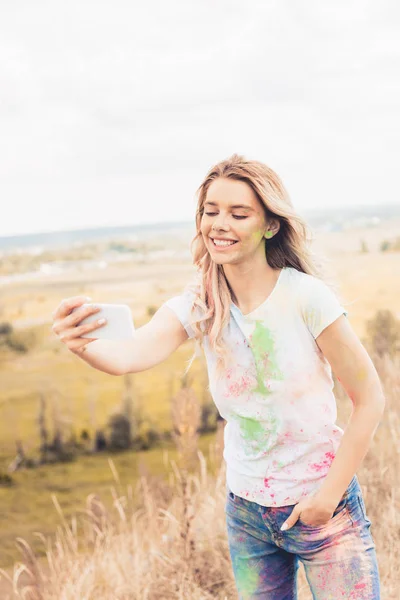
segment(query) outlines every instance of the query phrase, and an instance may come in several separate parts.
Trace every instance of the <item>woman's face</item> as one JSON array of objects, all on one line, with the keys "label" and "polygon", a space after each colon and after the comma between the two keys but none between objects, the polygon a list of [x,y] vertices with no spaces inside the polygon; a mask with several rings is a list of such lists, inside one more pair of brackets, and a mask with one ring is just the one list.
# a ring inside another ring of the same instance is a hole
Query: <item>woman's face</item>
[{"label": "woman's face", "polygon": [[[213,260],[219,264],[235,264],[247,259],[257,251],[265,253],[265,241],[264,234],[268,227],[264,210],[251,187],[246,182],[220,177],[212,182],[207,191],[200,227],[204,242]],[[236,243],[216,247],[214,240],[232,240]]]}]

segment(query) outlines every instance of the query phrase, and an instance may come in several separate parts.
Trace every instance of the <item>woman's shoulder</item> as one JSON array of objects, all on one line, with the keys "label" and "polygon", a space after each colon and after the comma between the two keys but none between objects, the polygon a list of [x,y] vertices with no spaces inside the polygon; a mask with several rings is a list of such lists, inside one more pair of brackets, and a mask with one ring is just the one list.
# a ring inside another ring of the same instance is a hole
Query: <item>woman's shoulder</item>
[{"label": "woman's shoulder", "polygon": [[335,287],[326,282],[320,275],[307,273],[291,267],[288,269],[289,275],[290,288],[293,293],[293,297],[298,305],[308,304],[310,302],[319,302],[335,294]]},{"label": "woman's shoulder", "polygon": [[286,270],[290,279],[297,285],[301,284],[302,287],[310,286],[314,286],[325,285],[325,284],[321,277],[308,273],[299,270],[293,267],[286,267]]},{"label": "woman's shoulder", "polygon": [[298,291],[303,285],[307,285],[307,283],[312,283],[314,276],[299,270],[293,267],[286,267],[285,270],[287,274],[287,278],[292,286],[294,286]]}]

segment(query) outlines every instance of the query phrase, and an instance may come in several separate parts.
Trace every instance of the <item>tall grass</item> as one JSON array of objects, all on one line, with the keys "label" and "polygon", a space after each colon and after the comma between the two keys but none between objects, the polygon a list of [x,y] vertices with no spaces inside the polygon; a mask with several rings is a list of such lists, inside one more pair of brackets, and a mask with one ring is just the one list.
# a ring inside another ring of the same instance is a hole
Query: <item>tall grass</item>
[{"label": "tall grass", "polygon": [[[26,542],[19,538],[17,542],[23,559],[15,565],[11,577],[2,571],[4,577],[8,577],[13,590],[5,600],[17,599],[34,600],[144,600],[175,599],[184,600],[233,599],[237,597],[230,561],[225,526],[225,464],[222,458],[223,425],[220,425],[208,462],[197,448],[197,427],[200,411],[196,395],[185,381],[172,403],[175,438],[178,449],[178,459],[175,463],[164,452],[164,462],[169,471],[169,481],[162,481],[143,472],[135,488],[122,489],[114,464],[110,459],[110,467],[114,475],[113,510],[107,511],[99,496],[92,494],[87,498],[86,510],[67,522],[54,495],[53,500],[60,517],[60,524],[54,540],[43,538],[47,558],[44,565],[39,562]],[[385,413],[362,465],[357,474],[362,487],[378,555],[383,600],[398,599],[398,574],[400,529],[398,483],[400,463],[400,358],[374,357],[373,361],[381,378],[387,401]],[[352,404],[340,386],[335,386],[339,419],[345,426]],[[311,596],[302,567],[299,572],[299,600],[309,600]]]}]

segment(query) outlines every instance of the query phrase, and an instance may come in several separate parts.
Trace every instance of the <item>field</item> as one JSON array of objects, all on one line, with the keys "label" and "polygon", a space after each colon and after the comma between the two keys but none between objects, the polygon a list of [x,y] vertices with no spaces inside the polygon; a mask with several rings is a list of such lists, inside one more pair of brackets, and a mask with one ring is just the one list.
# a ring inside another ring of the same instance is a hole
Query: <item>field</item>
[{"label": "field", "polygon": [[[1,286],[1,321],[12,323],[16,331],[31,333],[35,340],[34,348],[26,354],[2,354],[0,361],[0,471],[4,472],[15,455],[15,442],[20,439],[27,454],[36,454],[39,443],[37,420],[41,396],[47,399],[49,423],[57,422],[65,432],[88,430],[92,436],[96,427],[103,426],[114,410],[120,406],[123,393],[123,378],[113,377],[94,370],[74,356],[56,339],[50,328],[52,312],[62,298],[78,294],[87,294],[96,302],[124,302],[131,307],[136,328],[145,323],[152,311],[165,300],[179,293],[194,271],[189,259],[181,259],[177,251],[176,257],[139,263],[127,262],[88,272],[78,270],[64,274],[38,277]],[[6,567],[19,557],[14,541],[17,536],[25,538],[40,551],[41,544],[33,534],[36,530],[50,535],[60,522],[50,495],[55,494],[67,517],[83,509],[88,495],[93,492],[99,494],[105,502],[111,502],[110,489],[114,480],[108,461],[109,455],[85,456],[73,463],[44,466],[14,473],[14,486],[0,488],[0,566]],[[400,274],[400,252],[380,252],[380,242],[400,232],[400,222],[391,221],[372,228],[317,234],[314,246],[315,253],[325,256],[340,287],[342,300],[347,308],[352,326],[362,339],[366,334],[366,322],[380,309],[390,309],[399,320]],[[147,420],[162,432],[171,429],[171,398],[179,391],[181,375],[195,347],[190,340],[164,363],[148,372],[133,375],[134,398]],[[112,456],[123,485],[135,483],[142,469],[160,475],[166,472],[162,448],[139,453],[127,452]],[[204,360],[200,358],[191,365],[194,376],[193,387],[200,400],[208,400]],[[368,512],[378,515],[379,507],[372,505],[379,497],[371,491],[366,497]],[[351,408],[344,401],[340,407],[338,421],[343,427]],[[387,558],[389,550],[384,548],[377,520],[374,525],[382,558]],[[379,482],[382,472],[367,473],[361,483]],[[211,435],[200,440],[200,447],[207,456],[209,444],[215,437]],[[360,239],[366,240],[369,252],[360,252]],[[370,466],[380,462],[368,455]],[[173,457],[175,451],[171,446],[168,451]],[[385,489],[386,498],[390,496],[391,490]],[[387,480],[392,485],[394,474]]]}]

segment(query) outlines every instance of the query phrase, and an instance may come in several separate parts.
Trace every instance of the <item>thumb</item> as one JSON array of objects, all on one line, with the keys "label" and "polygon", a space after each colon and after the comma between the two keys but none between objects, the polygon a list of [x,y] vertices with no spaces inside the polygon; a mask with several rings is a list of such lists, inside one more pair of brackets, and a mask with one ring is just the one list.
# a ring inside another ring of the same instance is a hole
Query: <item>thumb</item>
[{"label": "thumb", "polygon": [[282,525],[280,529],[282,531],[284,531],[290,529],[297,521],[300,515],[300,510],[297,505],[296,505],[291,513],[284,523]]}]

